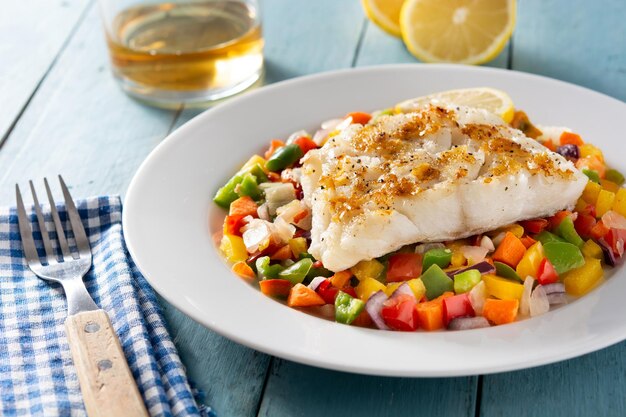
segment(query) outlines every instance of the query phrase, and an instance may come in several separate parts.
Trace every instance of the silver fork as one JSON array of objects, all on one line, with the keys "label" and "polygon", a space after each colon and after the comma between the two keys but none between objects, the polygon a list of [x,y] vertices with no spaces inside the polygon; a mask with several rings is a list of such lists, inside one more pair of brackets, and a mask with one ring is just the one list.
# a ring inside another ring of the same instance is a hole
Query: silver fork
[{"label": "silver fork", "polygon": [[118,338],[113,329],[107,313],[96,305],[84,285],[83,278],[92,266],[92,255],[87,236],[78,212],[67,187],[60,174],[59,179],[76,245],[76,253],[71,252],[47,179],[43,178],[61,254],[55,254],[33,183],[29,182],[45,253],[43,263],[38,254],[20,190],[16,183],[16,194],[19,228],[25,257],[28,265],[33,273],[42,279],[60,283],[67,297],[68,309],[68,316],[65,322],[65,329],[87,412],[90,417],[99,416],[105,417],[148,416],[144,403],[130,371]]}]

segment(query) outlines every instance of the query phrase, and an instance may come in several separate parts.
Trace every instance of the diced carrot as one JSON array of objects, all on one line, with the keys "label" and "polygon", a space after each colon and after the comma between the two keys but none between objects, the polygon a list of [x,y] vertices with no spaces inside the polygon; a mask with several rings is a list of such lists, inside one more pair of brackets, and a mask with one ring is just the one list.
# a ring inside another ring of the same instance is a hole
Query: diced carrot
[{"label": "diced carrot", "polygon": [[296,224],[305,218],[306,218],[309,213],[310,212],[306,209],[295,215],[293,219],[293,223]]},{"label": "diced carrot", "polygon": [[493,255],[493,260],[505,263],[513,268],[515,268],[524,255],[526,248],[522,241],[511,232],[507,232],[504,238],[496,250]]},{"label": "diced carrot", "polygon": [[269,159],[276,150],[281,147],[285,146],[285,144],[282,140],[274,139],[270,141],[270,146],[264,155],[265,159]]},{"label": "diced carrot", "polygon": [[500,300],[498,299],[487,299],[484,304],[483,309],[483,316],[489,321],[496,325],[505,324],[515,321],[519,306],[519,300],[515,299]]},{"label": "diced carrot", "polygon": [[320,306],[326,304],[322,297],[310,288],[300,283],[299,283],[290,289],[287,301],[288,306],[293,307],[301,307]]},{"label": "diced carrot", "polygon": [[305,154],[310,150],[319,148],[318,147],[318,145],[310,138],[306,136],[302,136],[298,138],[293,142],[296,144],[300,147],[303,153],[304,154]]},{"label": "diced carrot", "polygon": [[592,228],[590,232],[591,237],[597,240],[607,235],[610,230],[600,219]]},{"label": "diced carrot", "polygon": [[240,215],[245,217],[249,215],[254,217],[258,217],[257,211],[258,207],[257,203],[249,196],[244,196],[237,199],[231,203],[229,211],[229,215]]},{"label": "diced carrot", "polygon": [[443,328],[444,323],[443,316],[443,299],[454,295],[454,292],[445,292],[445,293],[431,301],[418,303],[415,307],[418,315],[418,319],[421,327],[426,330],[429,331],[437,330]]},{"label": "diced carrot", "polygon": [[241,236],[242,234],[240,231],[241,227],[243,227],[243,218],[246,216],[238,215],[227,215],[225,218],[223,228],[223,233],[230,235]]},{"label": "diced carrot", "polygon": [[362,112],[353,112],[347,114],[346,117],[352,117],[352,123],[366,124],[370,120],[372,116],[370,114]]},{"label": "diced carrot", "polygon": [[275,172],[269,172],[267,173],[268,179],[272,182],[282,182],[282,178],[281,175]]},{"label": "diced carrot", "polygon": [[234,273],[240,277],[246,279],[256,279],[256,275],[253,270],[246,262],[240,261],[233,264],[232,268],[231,268]]},{"label": "diced carrot", "polygon": [[585,143],[584,142],[580,136],[580,135],[570,132],[563,132],[560,137],[559,139],[560,145],[573,144],[579,146],[583,145]]},{"label": "diced carrot", "polygon": [[606,167],[604,163],[598,156],[594,155],[590,155],[586,157],[578,159],[575,164],[576,167],[581,170],[587,168],[585,169],[595,170],[598,174],[601,179],[606,177]]},{"label": "diced carrot", "polygon": [[572,216],[571,212],[567,210],[563,210],[558,212],[554,215],[553,216],[548,218],[549,224],[550,229],[553,230],[557,228],[560,225],[561,221],[565,219],[565,217]]},{"label": "diced carrot", "polygon": [[352,276],[353,274],[349,271],[351,270],[343,270],[345,271],[340,271],[335,273],[330,279],[333,286],[337,288],[341,288],[345,287],[348,281]]},{"label": "diced carrot", "polygon": [[363,310],[352,323],[352,325],[360,327],[372,327],[373,322],[370,315],[368,314],[366,310]]},{"label": "diced carrot", "polygon": [[289,245],[284,245],[274,252],[270,257],[271,260],[281,260],[279,261],[290,259],[292,258],[292,253],[291,249]]},{"label": "diced carrot", "polygon": [[527,249],[537,242],[537,241],[529,236],[524,236],[520,239],[522,243],[526,248]]},{"label": "diced carrot", "polygon": [[552,140],[548,139],[542,143],[545,147],[554,152],[556,152],[556,146]]},{"label": "diced carrot", "polygon": [[260,289],[262,293],[268,296],[277,297],[286,297],[289,295],[291,288],[291,283],[289,280],[281,279],[269,279],[267,280],[263,280],[259,282]]}]

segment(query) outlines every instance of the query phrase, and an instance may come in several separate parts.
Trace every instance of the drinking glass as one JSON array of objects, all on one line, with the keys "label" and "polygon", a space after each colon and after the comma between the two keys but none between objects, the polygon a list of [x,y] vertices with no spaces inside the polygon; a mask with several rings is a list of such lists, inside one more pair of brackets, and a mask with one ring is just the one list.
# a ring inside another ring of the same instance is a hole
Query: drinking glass
[{"label": "drinking glass", "polygon": [[125,92],[150,104],[165,107],[175,107],[181,104],[202,105],[232,95],[249,87],[259,79],[263,70],[263,41],[257,0],[171,0],[167,1],[131,0],[99,0],[113,72]]}]

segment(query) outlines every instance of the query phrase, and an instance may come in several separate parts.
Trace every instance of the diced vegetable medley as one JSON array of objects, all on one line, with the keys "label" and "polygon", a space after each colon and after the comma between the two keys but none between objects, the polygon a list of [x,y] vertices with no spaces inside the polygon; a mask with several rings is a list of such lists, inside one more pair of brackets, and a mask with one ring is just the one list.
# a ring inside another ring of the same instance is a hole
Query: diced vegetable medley
[{"label": "diced vegetable medley", "polygon": [[340,128],[351,123],[366,124],[387,110],[374,115],[358,112],[324,123],[313,137],[302,131],[294,133],[286,141],[272,140],[264,156],[254,155],[241,168],[216,194],[214,202],[229,211],[224,220],[220,249],[236,275],[258,286],[265,295],[286,301],[287,305],[318,315],[332,315],[338,323],[396,331],[464,330],[511,323],[522,318],[538,316],[572,299],[586,294],[604,281],[604,266],[613,267],[624,260],[624,243],[626,239],[626,191],[623,174],[606,166],[602,151],[572,132],[563,132],[558,139],[543,138],[540,130],[531,124],[524,112],[516,112],[511,124],[571,161],[590,179],[574,210],[557,212],[552,217],[521,221],[485,234],[449,242],[410,245],[379,258],[360,262],[348,270],[332,273],[308,253],[311,213],[303,202],[299,176],[299,160],[308,152],[319,147]]}]

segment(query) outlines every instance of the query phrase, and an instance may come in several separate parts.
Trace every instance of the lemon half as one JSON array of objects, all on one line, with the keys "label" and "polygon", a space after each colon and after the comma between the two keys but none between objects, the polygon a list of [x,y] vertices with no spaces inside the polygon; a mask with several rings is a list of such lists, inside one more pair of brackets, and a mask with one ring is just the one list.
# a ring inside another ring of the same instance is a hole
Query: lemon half
[{"label": "lemon half", "polygon": [[368,18],[382,29],[392,35],[399,37],[401,36],[401,31],[399,21],[401,8],[405,0],[361,0],[365,13]]},{"label": "lemon half", "polygon": [[515,25],[516,9],[516,0],[405,0],[400,13],[400,24],[403,39],[409,51],[420,60],[427,62],[450,62],[468,64],[480,64],[495,58],[505,46],[513,31]]},{"label": "lemon half", "polygon": [[416,98],[404,101],[396,105],[395,110],[397,112],[404,113],[412,111],[429,103],[449,105],[459,105],[471,107],[475,107],[487,110],[501,117],[504,121],[508,123],[512,120],[514,113],[514,104],[510,97],[504,91],[486,87],[473,88],[450,90]]}]

